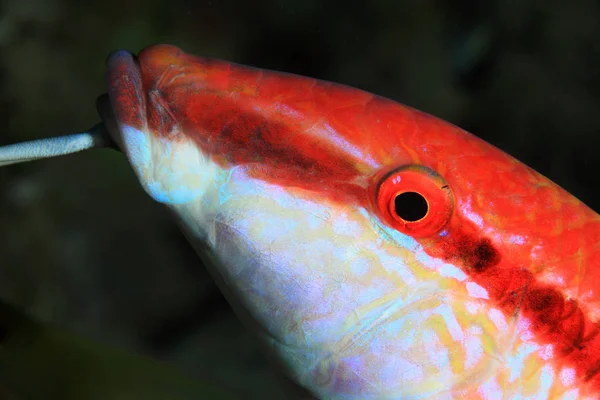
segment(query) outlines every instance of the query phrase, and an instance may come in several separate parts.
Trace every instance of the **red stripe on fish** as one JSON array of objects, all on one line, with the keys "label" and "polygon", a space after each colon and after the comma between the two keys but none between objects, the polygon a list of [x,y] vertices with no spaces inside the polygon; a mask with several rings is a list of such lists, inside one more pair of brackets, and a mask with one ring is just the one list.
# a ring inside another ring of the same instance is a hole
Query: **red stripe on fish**
[{"label": "red stripe on fish", "polygon": [[[543,272],[543,263],[517,264],[513,259],[502,255],[510,252],[506,245],[495,243],[480,233],[480,229],[476,225],[457,216],[452,222],[447,234],[442,240],[424,241],[428,253],[460,266],[474,281],[486,290],[493,305],[501,309],[509,319],[520,315],[530,321],[529,330],[534,334],[536,343],[541,345],[550,344],[554,345],[553,362],[555,366],[569,366],[574,368],[580,380],[589,384],[600,393],[600,323],[590,315],[590,310],[580,301],[566,295],[563,287],[543,282],[535,270]],[[591,257],[598,257],[597,250]]]}]

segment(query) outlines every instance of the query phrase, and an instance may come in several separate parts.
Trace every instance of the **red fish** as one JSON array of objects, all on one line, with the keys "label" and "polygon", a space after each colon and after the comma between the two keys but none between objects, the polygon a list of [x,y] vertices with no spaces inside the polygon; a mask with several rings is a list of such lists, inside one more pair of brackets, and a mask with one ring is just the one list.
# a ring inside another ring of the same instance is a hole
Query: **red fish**
[{"label": "red fish", "polygon": [[321,399],[451,399],[553,399],[600,398],[600,261],[600,216],[563,189],[502,151],[455,126],[385,98],[337,84],[189,55],[177,48],[163,45],[146,48],[136,57],[124,51],[113,53],[108,61],[108,96],[98,100],[107,133],[125,154],[148,195],[170,208],[239,316],[255,332],[291,381]]}]

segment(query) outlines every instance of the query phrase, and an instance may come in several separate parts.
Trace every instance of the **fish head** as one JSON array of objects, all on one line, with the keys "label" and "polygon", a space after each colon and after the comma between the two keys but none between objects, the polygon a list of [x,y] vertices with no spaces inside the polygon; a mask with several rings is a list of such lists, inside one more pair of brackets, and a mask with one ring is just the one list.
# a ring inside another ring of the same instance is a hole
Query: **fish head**
[{"label": "fish head", "polygon": [[593,369],[596,357],[586,361],[583,354],[595,354],[596,341],[583,341],[593,333],[598,314],[599,250],[600,227],[598,215],[554,183],[495,147],[453,125],[390,100],[338,84],[190,55],[175,47],[162,45],[145,49],[138,56],[118,51],[108,58],[108,95],[101,108],[113,139],[125,153],[143,188],[153,199],[171,209],[236,312],[251,327],[291,379],[320,398],[426,398],[440,396],[487,398],[495,392],[545,397],[549,390],[564,390],[581,381],[590,393],[596,390]]}]

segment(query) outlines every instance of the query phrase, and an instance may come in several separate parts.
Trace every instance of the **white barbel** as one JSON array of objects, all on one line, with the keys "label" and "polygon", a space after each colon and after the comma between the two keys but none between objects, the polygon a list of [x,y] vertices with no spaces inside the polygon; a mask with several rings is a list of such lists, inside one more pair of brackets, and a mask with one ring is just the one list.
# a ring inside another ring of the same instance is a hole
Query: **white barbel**
[{"label": "white barbel", "polygon": [[99,123],[87,131],[61,136],[41,139],[0,146],[0,167],[13,164],[66,155],[97,148],[114,147],[113,143],[109,136],[103,123]]}]

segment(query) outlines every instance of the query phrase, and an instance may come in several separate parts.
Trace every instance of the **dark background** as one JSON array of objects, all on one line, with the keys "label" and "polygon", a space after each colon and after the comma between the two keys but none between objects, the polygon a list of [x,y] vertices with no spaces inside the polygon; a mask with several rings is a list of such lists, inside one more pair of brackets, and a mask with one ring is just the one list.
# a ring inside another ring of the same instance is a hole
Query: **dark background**
[{"label": "dark background", "polygon": [[[173,43],[192,53],[344,83],[383,95],[451,121],[505,150],[557,182],[594,209],[600,210],[599,178],[600,156],[600,2],[591,0],[381,0],[377,1],[267,0],[239,1],[173,0],[5,0],[0,3],[0,144],[88,129],[98,120],[94,104],[96,96],[104,91],[104,61],[109,52],[120,47],[136,52],[153,43]],[[20,305],[42,320],[51,321],[74,332],[125,348],[156,356],[193,373],[208,374],[259,398],[280,394],[262,356],[232,314],[193,253],[166,213],[143,193],[123,157],[114,151],[95,151],[89,153],[0,169],[0,297]]]}]

